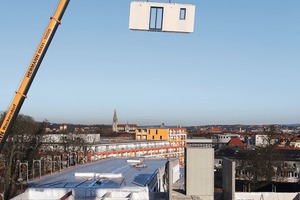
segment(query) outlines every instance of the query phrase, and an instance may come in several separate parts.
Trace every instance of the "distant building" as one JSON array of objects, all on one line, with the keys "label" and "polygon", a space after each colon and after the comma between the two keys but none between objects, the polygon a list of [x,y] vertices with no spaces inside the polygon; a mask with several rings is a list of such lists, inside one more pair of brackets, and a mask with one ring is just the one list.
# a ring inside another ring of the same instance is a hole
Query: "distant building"
[{"label": "distant building", "polygon": [[220,147],[227,144],[232,138],[238,138],[240,137],[239,134],[223,133],[225,134],[217,134],[216,137],[219,148]]},{"label": "distant building", "polygon": [[80,133],[82,134],[76,133],[60,133],[62,134],[54,133],[47,133],[46,135],[45,133],[41,139],[41,149],[39,149],[43,152],[48,151],[58,150],[59,151],[69,150],[75,147],[79,148],[77,149],[86,148],[92,146],[101,142],[100,135],[101,134],[96,134]]},{"label": "distant building", "polygon": [[176,156],[175,157],[179,158],[179,161],[181,164],[184,163],[184,155],[183,153],[186,146],[187,134],[187,129],[185,128],[139,128],[137,129],[136,130],[136,140],[140,140],[157,141],[161,140],[164,141],[168,141],[170,148],[168,148],[167,153],[172,157]]},{"label": "distant building", "polygon": [[112,126],[112,130],[113,132],[130,133],[135,133],[137,126],[136,124],[128,124],[128,122],[125,124],[120,124],[118,123],[118,119],[116,110],[114,110],[113,122]]},{"label": "distant building", "polygon": [[268,146],[269,145],[271,140],[268,135],[256,134],[254,140],[255,138],[255,146],[262,147]]},{"label": "distant building", "polygon": [[227,144],[227,146],[233,147],[237,147],[244,148],[248,145],[244,143],[238,138],[232,138]]},{"label": "distant building", "polygon": [[221,134],[223,131],[219,128],[213,128],[209,130],[210,133],[215,134]]},{"label": "distant building", "polygon": [[169,129],[167,128],[139,128],[137,129],[136,130],[136,140],[168,140],[169,138]]},{"label": "distant building", "polygon": [[300,137],[296,137],[292,138],[292,140],[290,142],[290,146],[294,147],[295,148],[300,148]]},{"label": "distant building", "polygon": [[169,140],[172,146],[184,146],[186,145],[187,135],[187,129],[185,128],[169,128]]},{"label": "distant building", "polygon": [[59,129],[60,131],[64,131],[67,130],[68,126],[65,124],[64,124],[60,126]]}]

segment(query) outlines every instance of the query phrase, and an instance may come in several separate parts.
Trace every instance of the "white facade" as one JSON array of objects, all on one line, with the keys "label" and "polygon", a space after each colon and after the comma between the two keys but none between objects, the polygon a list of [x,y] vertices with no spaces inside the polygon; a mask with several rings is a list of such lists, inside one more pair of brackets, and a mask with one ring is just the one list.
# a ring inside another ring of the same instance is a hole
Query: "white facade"
[{"label": "white facade", "polygon": [[130,7],[129,29],[134,30],[152,31],[173,32],[177,32],[190,33],[194,31],[195,6],[196,5],[188,4],[167,3],[155,2],[136,2],[132,1]]},{"label": "white facade", "polygon": [[249,193],[245,192],[237,192],[236,191],[234,200],[243,200],[247,199],[256,200],[272,200],[276,199],[285,200],[298,199],[299,197],[299,193],[284,193],[266,192],[253,192]]},{"label": "white facade", "polygon": [[269,140],[267,135],[255,135],[255,146],[262,147],[263,147],[267,146],[269,142],[267,141]]},{"label": "white facade", "polygon": [[65,139],[71,140],[74,141],[79,138],[80,139],[81,139],[86,143],[96,143],[100,142],[100,134],[81,134],[75,133],[77,134],[69,133],[67,134],[47,134],[43,135],[42,142],[43,143],[63,143]]},{"label": "white facade", "polygon": [[238,138],[240,137],[239,134],[236,134],[227,133],[223,134],[217,134],[216,137],[218,143],[227,143],[233,138]]}]

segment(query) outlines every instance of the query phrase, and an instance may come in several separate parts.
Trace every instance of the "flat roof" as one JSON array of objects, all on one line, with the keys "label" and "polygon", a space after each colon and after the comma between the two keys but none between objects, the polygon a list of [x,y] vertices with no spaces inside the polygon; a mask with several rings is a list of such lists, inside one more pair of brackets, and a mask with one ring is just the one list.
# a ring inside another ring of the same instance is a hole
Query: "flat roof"
[{"label": "flat roof", "polygon": [[[139,187],[145,187],[155,174],[158,169],[166,164],[167,159],[163,158],[143,158],[145,166],[138,168],[132,166],[127,163],[127,161],[133,158],[109,158],[98,161],[77,166],[62,170],[62,171],[53,173],[52,175],[47,175],[39,179],[36,179],[28,182],[28,187],[31,188],[89,188],[93,189],[110,188]],[[83,175],[83,176],[75,178],[75,173]],[[120,176],[113,177],[108,175],[118,175],[118,174],[123,176]],[[95,176],[84,176],[89,174],[90,175],[95,174]],[[107,176],[112,178],[103,178],[103,176]]]}]

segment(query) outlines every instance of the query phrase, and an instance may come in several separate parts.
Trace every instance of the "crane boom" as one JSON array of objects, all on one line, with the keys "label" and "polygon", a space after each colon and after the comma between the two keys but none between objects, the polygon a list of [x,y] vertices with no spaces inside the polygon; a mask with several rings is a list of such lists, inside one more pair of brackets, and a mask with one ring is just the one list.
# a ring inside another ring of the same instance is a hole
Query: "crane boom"
[{"label": "crane boom", "polygon": [[55,12],[49,23],[32,59],[25,74],[21,83],[10,106],[7,111],[3,121],[0,128],[0,154],[2,149],[11,130],[13,124],[20,110],[28,92],[31,85],[41,63],[45,55],[55,33],[59,25],[61,20],[70,0],[60,0]]}]

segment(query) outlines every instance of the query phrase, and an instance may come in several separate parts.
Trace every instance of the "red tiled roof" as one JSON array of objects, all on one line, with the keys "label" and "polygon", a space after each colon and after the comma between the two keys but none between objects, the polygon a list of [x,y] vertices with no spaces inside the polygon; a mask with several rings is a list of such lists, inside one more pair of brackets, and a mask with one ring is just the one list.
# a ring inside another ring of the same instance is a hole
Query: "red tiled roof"
[{"label": "red tiled roof", "polygon": [[244,147],[247,145],[245,144],[238,138],[232,138],[227,144],[228,146],[239,147]]},{"label": "red tiled roof", "polygon": [[212,128],[211,131],[217,131],[221,132],[222,130],[218,128]]},{"label": "red tiled roof", "polygon": [[300,137],[297,137],[297,136],[293,138],[292,137],[291,142],[295,142],[300,141]]}]

